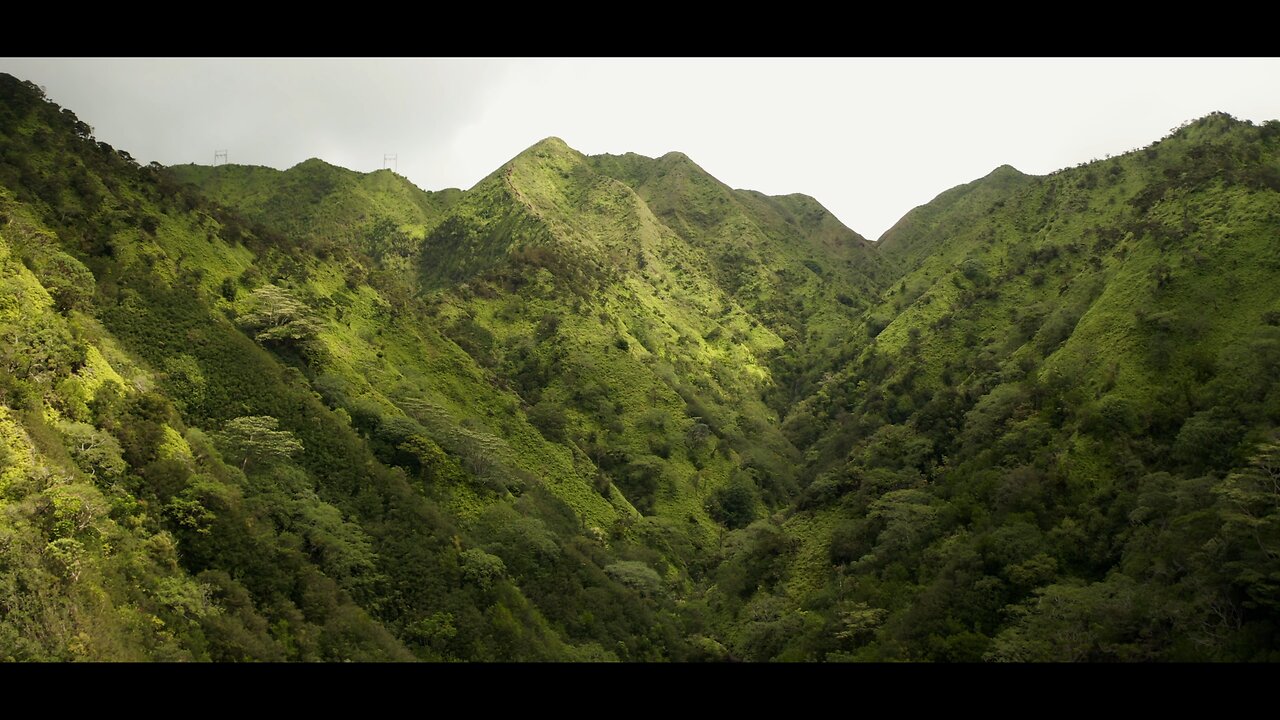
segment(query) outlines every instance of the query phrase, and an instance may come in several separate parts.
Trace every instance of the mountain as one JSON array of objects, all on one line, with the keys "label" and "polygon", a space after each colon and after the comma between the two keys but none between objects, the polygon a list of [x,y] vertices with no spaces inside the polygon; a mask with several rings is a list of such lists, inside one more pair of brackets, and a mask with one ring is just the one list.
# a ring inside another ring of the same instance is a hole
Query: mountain
[{"label": "mountain", "polygon": [[377,219],[391,220],[408,231],[421,234],[434,225],[440,217],[462,194],[457,188],[434,192],[423,191],[390,170],[361,174],[311,158],[285,172],[265,167],[229,165],[214,167],[191,165],[176,166],[172,170],[186,181],[200,184],[208,196],[225,206],[234,208],[245,217],[288,233],[309,233],[349,242],[363,238]]},{"label": "mountain", "polygon": [[861,330],[874,341],[788,416],[784,429],[810,462],[799,475],[813,478],[785,526],[799,548],[785,597],[795,606],[822,597],[831,623],[802,652],[860,659],[1040,660],[1275,659],[1276,504],[1263,496],[1276,458],[1280,408],[1280,291],[1278,122],[1257,126],[1214,113],[1139,151],[1034,178],[1004,167],[909,213],[882,238],[878,249],[899,273]]},{"label": "mountain", "polygon": [[[688,647],[656,567],[668,567],[635,539],[641,532],[611,521],[636,514],[599,496],[589,461],[547,441],[527,423],[518,401],[464,351],[399,303],[395,245],[382,262],[360,265],[362,249],[341,244],[328,253],[312,238],[256,233],[252,223],[184,192],[160,167],[143,168],[87,135],[87,126],[44,100],[31,85],[3,78],[3,143],[5,298],[4,492],[3,655],[13,659],[627,659],[685,657]],[[589,524],[556,494],[579,498]],[[520,468],[535,457],[538,477]],[[356,274],[386,286],[380,293]],[[380,227],[393,246],[400,236]]]},{"label": "mountain", "polygon": [[[101,508],[90,527],[64,535],[32,517],[20,525],[28,567],[11,575],[12,607],[32,608],[5,618],[15,640],[3,644],[12,658],[367,659],[683,659],[727,654],[676,605],[699,590],[725,532],[783,505],[794,489],[795,454],[763,397],[770,386],[770,356],[783,342],[721,288],[715,263],[660,222],[632,190],[553,138],[530,149],[467,192],[424,193],[387,172],[360,175],[311,160],[285,172],[256,168],[138,167],[128,156],[88,138],[87,127],[24,82],[5,80],[6,246],[23,280],[53,292],[41,325],[73,339],[62,366],[13,375],[28,390],[11,422],[12,454],[33,459],[23,473],[58,473]],[[28,603],[25,587],[68,596],[67,619],[95,611],[91,632],[78,644],[42,629],[55,619]],[[143,570],[111,564],[115,547],[161,542],[174,548],[163,565]],[[784,229],[798,245],[832,229],[815,203]],[[72,576],[36,549],[66,540],[91,571]],[[43,507],[48,490],[36,482],[12,496],[21,507]],[[104,447],[110,474],[80,457]],[[119,615],[124,606],[160,620],[150,625]],[[99,526],[109,522],[120,537],[103,544]],[[9,347],[20,355],[29,351],[17,333]]]},{"label": "mountain", "polygon": [[0,77],[0,509],[0,656],[7,659],[344,660],[1001,660],[1274,659],[1280,518],[1269,480],[1280,457],[1280,181],[1279,122],[1255,126],[1215,113],[1142,150],[1037,178],[1004,166],[913,211],[874,244],[848,229],[812,198],[729,189],[683,154],[585,156],[554,137],[536,143],[469,189],[424,192],[393,172],[356,173],[313,159],[284,171],[244,166],[139,166],[29,84]]}]

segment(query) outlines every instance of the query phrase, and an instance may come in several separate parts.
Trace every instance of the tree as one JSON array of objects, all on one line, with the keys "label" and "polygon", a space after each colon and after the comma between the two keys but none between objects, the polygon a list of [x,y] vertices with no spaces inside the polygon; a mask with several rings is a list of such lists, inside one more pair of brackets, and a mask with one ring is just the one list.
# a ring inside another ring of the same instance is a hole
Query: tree
[{"label": "tree", "polygon": [[242,458],[241,469],[245,470],[250,460],[262,465],[285,460],[304,449],[292,433],[286,430],[277,430],[279,420],[270,416],[246,416],[236,418],[228,422],[222,431],[215,434],[233,456]]},{"label": "tree", "polygon": [[888,611],[881,608],[873,607],[864,602],[843,601],[838,608],[839,627],[842,628],[835,634],[838,640],[847,641],[856,647],[864,644],[872,638],[875,632],[884,622],[888,616]]},{"label": "tree", "polygon": [[117,440],[111,435],[85,423],[65,422],[59,423],[58,428],[64,437],[64,443],[77,466],[92,478],[101,478],[110,482],[122,477],[128,468],[122,457],[122,450]]},{"label": "tree", "polygon": [[274,285],[268,284],[254,290],[248,303],[250,309],[238,319],[241,325],[252,332],[259,342],[286,345],[299,345],[313,339],[320,330],[320,326],[307,306],[286,290]]},{"label": "tree", "polygon": [[746,526],[754,520],[757,514],[758,492],[749,473],[740,471],[734,473],[727,484],[714,492],[707,502],[707,509],[712,518],[731,529],[738,529]]},{"label": "tree", "polygon": [[1171,458],[1194,473],[1207,469],[1224,469],[1231,466],[1236,458],[1241,440],[1245,433],[1245,428],[1227,409],[1217,407],[1194,414],[1184,422],[1173,444]]},{"label": "tree", "polygon": [[506,567],[502,559],[479,548],[471,548],[461,552],[459,558],[463,577],[467,582],[484,590],[491,588],[494,583],[505,575]]},{"label": "tree", "polygon": [[1218,514],[1222,523],[1219,533],[1231,550],[1228,561],[1219,567],[1247,597],[1246,607],[1275,612],[1280,609],[1280,494],[1280,436],[1273,436],[1254,451],[1250,464],[1229,474],[1213,491],[1217,497]]},{"label": "tree", "polygon": [[643,594],[655,594],[661,587],[661,578],[653,568],[641,561],[629,560],[623,560],[606,565],[604,569],[605,573],[614,580]]},{"label": "tree", "polygon": [[563,442],[566,436],[565,431],[568,420],[562,405],[543,397],[529,412],[528,416],[529,420],[542,434],[547,439],[554,442]]},{"label": "tree", "polygon": [[985,659],[1000,662],[1064,662],[1151,659],[1148,639],[1154,634],[1151,626],[1158,623],[1147,606],[1140,586],[1127,576],[1117,572],[1110,575],[1103,582],[1085,583],[1074,579],[1035,590],[1034,597],[1006,610],[1013,622],[997,636]]},{"label": "tree", "polygon": [[95,278],[92,272],[76,259],[62,252],[53,252],[39,263],[39,268],[41,281],[52,296],[58,309],[64,312],[73,309],[82,309],[89,305],[95,292]]}]

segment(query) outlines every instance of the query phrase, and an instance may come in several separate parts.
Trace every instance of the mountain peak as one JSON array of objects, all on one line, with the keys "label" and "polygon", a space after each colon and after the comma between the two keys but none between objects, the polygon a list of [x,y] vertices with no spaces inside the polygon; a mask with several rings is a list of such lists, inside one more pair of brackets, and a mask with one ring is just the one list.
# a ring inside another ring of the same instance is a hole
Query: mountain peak
[{"label": "mountain peak", "polygon": [[986,175],[959,187],[976,187],[980,186],[1003,187],[1011,187],[1032,177],[1008,164],[1001,164]]},{"label": "mountain peak", "polygon": [[1243,126],[1252,125],[1250,121],[1238,119],[1230,114],[1222,111],[1213,111],[1199,118],[1184,123],[1171,131],[1169,137],[1176,137],[1193,141],[1210,140]]},{"label": "mountain peak", "polygon": [[552,153],[575,152],[563,139],[557,136],[548,136],[533,144],[520,154],[522,155],[530,153]]},{"label": "mountain peak", "polygon": [[334,165],[316,157],[312,157],[300,162],[289,168],[290,170],[299,169],[305,170],[310,169],[326,169],[330,168],[337,169],[342,169]]},{"label": "mountain peak", "polygon": [[712,177],[707,171],[685,153],[678,151],[670,151],[659,157],[657,161],[660,166],[667,167],[683,167],[695,170],[710,177]]},{"label": "mountain peak", "polygon": [[533,144],[513,157],[503,168],[509,168],[513,166],[539,166],[547,163],[558,164],[579,160],[583,157],[581,153],[571,147],[562,139],[556,136],[549,136]]}]

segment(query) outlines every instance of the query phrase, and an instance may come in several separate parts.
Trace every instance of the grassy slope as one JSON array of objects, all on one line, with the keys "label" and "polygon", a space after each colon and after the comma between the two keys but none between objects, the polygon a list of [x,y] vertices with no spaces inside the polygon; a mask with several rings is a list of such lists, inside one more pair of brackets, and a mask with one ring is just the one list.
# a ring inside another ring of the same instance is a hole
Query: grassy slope
[{"label": "grassy slope", "polygon": [[654,160],[634,154],[591,157],[592,165],[632,186],[659,220],[676,232],[683,240],[702,251],[708,264],[705,270],[753,318],[778,335],[787,347],[771,358],[777,382],[769,397],[774,408],[784,413],[788,405],[811,391],[818,377],[841,359],[860,350],[861,342],[848,336],[847,328],[855,323],[887,278],[884,264],[869,242],[841,224],[814,199],[801,195],[771,197],[751,191],[729,189],[681,153],[670,153]]},{"label": "grassy slope", "polygon": [[388,218],[418,237],[422,236],[461,195],[461,190],[450,189],[434,192],[423,191],[389,170],[359,173],[312,158],[284,171],[258,166],[228,165],[219,166],[181,165],[170,168],[181,181],[197,184],[216,203],[235,208],[247,218],[273,227],[285,234],[298,232],[347,240],[359,237],[376,218]]}]

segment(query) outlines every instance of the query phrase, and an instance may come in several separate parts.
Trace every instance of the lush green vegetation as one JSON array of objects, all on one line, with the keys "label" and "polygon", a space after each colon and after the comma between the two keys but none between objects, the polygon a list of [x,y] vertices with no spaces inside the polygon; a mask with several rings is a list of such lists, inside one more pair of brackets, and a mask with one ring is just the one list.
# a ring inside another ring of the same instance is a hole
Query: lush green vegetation
[{"label": "lush green vegetation", "polygon": [[999,660],[1276,659],[1280,537],[1280,122],[1257,126],[1213,114],[1140,151],[1037,178],[1003,167],[908,214],[875,245],[846,229],[811,198],[730,190],[681,154],[584,157],[554,137],[536,144],[467,191],[424,192],[387,170],[364,175],[310,160],[286,171],[238,166],[140,167],[28,84],[0,75],[0,658],[238,660]]},{"label": "lush green vegetation", "polygon": [[1280,419],[1280,348],[1277,222],[1280,218],[1280,122],[1254,126],[1215,113],[1142,150],[1034,179],[1004,167],[909,214],[882,238],[880,249],[899,274],[867,321],[868,347],[787,417],[787,435],[806,450],[808,487],[784,527],[799,545],[792,574],[774,592],[756,595],[823,618],[812,635],[777,647],[777,656],[871,659],[1006,660],[1277,660],[1277,500],[1261,489],[1273,472]]}]

